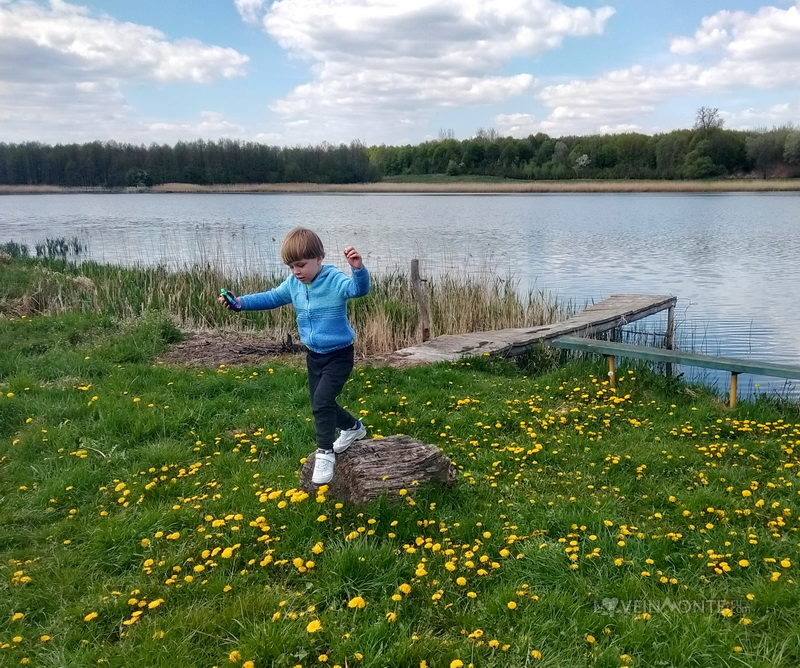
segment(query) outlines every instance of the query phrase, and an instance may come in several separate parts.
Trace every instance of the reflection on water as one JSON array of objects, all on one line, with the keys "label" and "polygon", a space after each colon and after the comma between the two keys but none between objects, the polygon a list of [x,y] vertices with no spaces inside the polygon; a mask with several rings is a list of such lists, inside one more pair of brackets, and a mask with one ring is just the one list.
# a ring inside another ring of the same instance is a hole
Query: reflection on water
[{"label": "reflection on water", "polygon": [[[0,198],[0,238],[32,244],[46,237],[77,235],[88,241],[91,258],[107,263],[180,265],[214,263],[232,271],[284,272],[277,255],[281,238],[292,226],[305,225],[318,230],[326,244],[328,260],[340,264],[341,249],[350,244],[359,247],[373,271],[407,267],[411,258],[420,258],[423,271],[429,274],[456,271],[482,275],[490,272],[517,281],[521,290],[542,290],[581,305],[619,292],[678,295],[678,338],[687,347],[714,354],[800,364],[800,310],[796,297],[800,283],[800,228],[797,217],[800,193],[602,194],[468,195],[358,195],[351,194],[261,195],[164,194],[7,196]],[[753,379],[765,390],[784,390],[783,379]],[[728,379],[710,377],[724,389]],[[746,391],[749,377],[741,377]]]}]

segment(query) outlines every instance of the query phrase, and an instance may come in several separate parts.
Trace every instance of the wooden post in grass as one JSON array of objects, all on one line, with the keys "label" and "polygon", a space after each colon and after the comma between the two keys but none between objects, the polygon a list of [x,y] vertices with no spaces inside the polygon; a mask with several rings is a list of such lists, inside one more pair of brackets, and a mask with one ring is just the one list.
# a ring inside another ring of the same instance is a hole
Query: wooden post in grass
[{"label": "wooden post in grass", "polygon": [[729,408],[735,408],[737,401],[738,379],[738,373],[734,372],[731,372],[730,384],[729,397]]},{"label": "wooden post in grass", "polygon": [[430,339],[430,320],[427,300],[422,285],[422,280],[419,271],[419,259],[411,259],[411,279],[412,289],[419,305],[422,340],[424,342]]},{"label": "wooden post in grass", "polygon": [[607,355],[608,366],[609,372],[608,370],[609,383],[611,388],[616,388],[617,375],[616,372],[616,359],[615,355]]},{"label": "wooden post in grass", "polygon": [[[674,316],[675,307],[671,305],[668,309],[665,342],[665,348],[670,350],[674,349],[675,321]],[[665,366],[665,372],[667,376],[672,376],[674,371],[672,362],[667,362]]]}]

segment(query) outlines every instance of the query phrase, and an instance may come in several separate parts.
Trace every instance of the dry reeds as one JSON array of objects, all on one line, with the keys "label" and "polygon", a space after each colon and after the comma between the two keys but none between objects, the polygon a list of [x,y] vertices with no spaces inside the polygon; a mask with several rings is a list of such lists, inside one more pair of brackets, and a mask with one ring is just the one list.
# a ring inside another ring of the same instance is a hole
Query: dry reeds
[{"label": "dry reeds", "polygon": [[[200,185],[188,183],[166,183],[143,189],[123,189],[127,192],[171,193],[216,193],[220,194],[253,193],[301,193],[324,192],[373,193],[409,193],[473,194],[488,193],[498,194],[543,193],[625,193],[648,192],[741,192],[800,191],[800,179],[731,179],[709,180],[575,180],[558,181],[525,181],[519,180],[467,181],[449,180],[441,181],[356,183],[352,184],[278,183]],[[114,191],[101,188],[68,188],[56,186],[0,186],[0,194],[22,194],[122,192],[118,189]]]},{"label": "dry reeds", "polygon": [[800,179],[726,179],[721,180],[589,180],[545,181],[499,181],[385,182],[346,184],[282,183],[258,184],[201,185],[176,183],[153,186],[151,192],[178,193],[294,193],[317,192],[386,193],[451,193],[455,194],[486,193],[570,193],[699,192],[740,192],[795,191],[800,190]]},{"label": "dry reeds", "polygon": [[[219,288],[224,286],[239,294],[263,291],[276,285],[285,277],[252,274],[233,280],[211,265],[174,271],[161,267],[125,268],[88,262],[77,264],[46,260],[23,260],[12,263],[19,275],[14,282],[22,287],[20,294],[0,294],[0,315],[55,314],[71,311],[99,312],[123,318],[134,317],[154,308],[171,313],[180,328],[190,330],[205,329],[252,330],[280,342],[295,332],[294,313],[290,307],[235,315],[216,302]],[[496,276],[477,279],[466,274],[450,274],[429,279],[425,284],[431,317],[431,336],[552,323],[568,315],[569,306],[557,302],[540,291],[521,295],[516,282]],[[357,333],[358,350],[361,355],[382,354],[418,343],[420,339],[418,309],[408,276],[398,270],[373,276],[373,288],[368,296],[350,302],[350,319]]]}]

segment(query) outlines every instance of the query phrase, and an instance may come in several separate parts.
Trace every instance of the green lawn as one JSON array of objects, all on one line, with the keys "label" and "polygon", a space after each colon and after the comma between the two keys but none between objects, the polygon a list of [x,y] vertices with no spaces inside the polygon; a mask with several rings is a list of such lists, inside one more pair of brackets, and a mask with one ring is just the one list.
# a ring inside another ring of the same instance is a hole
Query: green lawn
[{"label": "green lawn", "polygon": [[341,400],[364,420],[373,436],[405,433],[440,447],[459,467],[459,485],[452,491],[424,487],[359,508],[297,491],[298,469],[314,443],[302,367],[293,361],[253,367],[196,369],[169,367],[153,360],[179,334],[165,317],[150,314],[129,322],[91,315],[0,319],[0,582],[0,665],[67,666],[530,666],[800,666],[798,543],[800,415],[795,407],[770,402],[742,403],[732,412],[711,395],[639,369],[623,369],[617,393],[607,388],[602,365],[576,363],[530,378],[508,364],[486,360],[405,370],[358,367]]}]

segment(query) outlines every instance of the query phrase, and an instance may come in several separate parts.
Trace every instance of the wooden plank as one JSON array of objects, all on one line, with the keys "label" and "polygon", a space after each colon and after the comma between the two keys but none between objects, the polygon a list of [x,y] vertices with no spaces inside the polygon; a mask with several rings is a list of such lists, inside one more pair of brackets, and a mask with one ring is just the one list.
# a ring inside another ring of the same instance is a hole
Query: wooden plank
[{"label": "wooden plank", "polygon": [[761,361],[722,357],[642,346],[602,341],[573,336],[565,336],[552,340],[549,344],[558,348],[641,359],[658,362],[663,362],[723,370],[736,374],[744,373],[793,379],[800,379],[800,366],[780,364]]},{"label": "wooden plank", "polygon": [[590,306],[583,311],[562,322],[526,328],[512,328],[455,335],[442,335],[418,345],[396,351],[386,358],[388,362],[401,365],[430,363],[438,361],[452,361],[466,356],[486,354],[512,356],[523,354],[533,346],[567,334],[576,334],[589,336],[622,326],[674,306],[678,298],[670,296],[617,294]]}]

